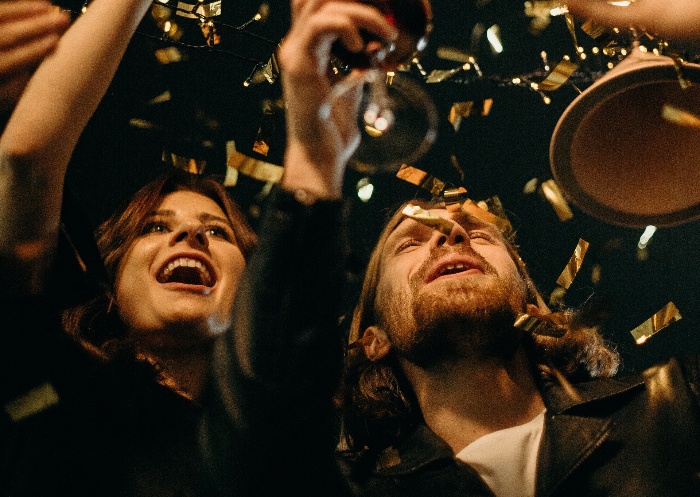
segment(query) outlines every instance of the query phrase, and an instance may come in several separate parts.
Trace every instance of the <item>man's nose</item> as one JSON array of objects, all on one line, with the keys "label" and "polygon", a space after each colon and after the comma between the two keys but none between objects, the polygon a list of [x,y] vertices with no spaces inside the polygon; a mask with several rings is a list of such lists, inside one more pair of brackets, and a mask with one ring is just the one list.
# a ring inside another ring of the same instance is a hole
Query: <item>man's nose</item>
[{"label": "man's nose", "polygon": [[449,235],[445,235],[444,233],[437,232],[437,238],[435,242],[436,247],[440,247],[446,244],[450,245],[465,244],[469,245],[469,236],[465,229],[458,223],[454,221],[452,229]]},{"label": "man's nose", "polygon": [[206,234],[206,230],[204,226],[187,225],[180,228],[175,234],[173,241],[175,243],[185,242],[194,247],[204,249],[208,248],[209,242]]}]

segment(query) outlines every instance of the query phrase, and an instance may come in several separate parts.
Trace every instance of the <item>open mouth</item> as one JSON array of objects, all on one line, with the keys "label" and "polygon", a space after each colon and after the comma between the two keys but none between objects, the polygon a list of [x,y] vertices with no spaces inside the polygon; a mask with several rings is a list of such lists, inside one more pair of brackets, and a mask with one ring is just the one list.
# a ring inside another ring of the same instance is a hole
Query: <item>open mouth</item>
[{"label": "open mouth", "polygon": [[465,261],[455,262],[449,262],[441,264],[434,269],[428,276],[426,280],[428,283],[442,277],[463,273],[482,273],[484,272],[482,268],[479,264]]},{"label": "open mouth", "polygon": [[158,273],[156,278],[159,283],[178,283],[190,285],[197,285],[209,287],[213,287],[216,281],[213,270],[209,267],[207,263],[201,260],[189,257],[178,257],[167,262]]}]

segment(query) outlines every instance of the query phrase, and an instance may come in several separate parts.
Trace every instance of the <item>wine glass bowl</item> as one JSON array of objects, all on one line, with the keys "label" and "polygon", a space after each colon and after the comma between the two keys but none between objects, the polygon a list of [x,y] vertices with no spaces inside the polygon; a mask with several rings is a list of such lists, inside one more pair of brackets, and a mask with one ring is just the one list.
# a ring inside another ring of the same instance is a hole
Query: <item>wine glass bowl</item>
[{"label": "wine glass bowl", "polygon": [[[358,118],[361,137],[359,146],[350,162],[351,167],[364,172],[396,172],[403,162],[419,158],[434,141],[436,134],[436,122],[434,105],[425,91],[416,83],[406,80],[399,86],[392,88],[394,76],[401,73],[400,68],[412,62],[416,56],[426,48],[429,34],[432,30],[432,11],[429,0],[358,0],[377,9],[397,30],[397,37],[389,42],[361,29],[361,34],[365,43],[363,50],[351,53],[338,39],[331,48],[331,60],[330,71],[342,77],[334,86],[329,99],[320,110],[320,116],[328,116],[335,100],[358,85],[358,78],[342,78],[354,69],[362,70],[363,97]],[[419,118],[420,113],[425,115],[425,119]],[[403,123],[397,122],[397,118],[403,119]]]}]

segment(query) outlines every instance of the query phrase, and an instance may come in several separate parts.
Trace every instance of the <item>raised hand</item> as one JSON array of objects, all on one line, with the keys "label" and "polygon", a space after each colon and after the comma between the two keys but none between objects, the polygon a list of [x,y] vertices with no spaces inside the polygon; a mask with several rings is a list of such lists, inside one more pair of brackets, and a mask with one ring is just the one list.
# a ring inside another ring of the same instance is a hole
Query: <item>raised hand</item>
[{"label": "raised hand", "polygon": [[70,23],[70,17],[65,13],[52,6],[49,2],[41,0],[0,0],[0,112],[9,112],[14,105],[35,68],[56,46],[59,39]]},{"label": "raised hand", "polygon": [[[281,184],[288,188],[305,188],[322,197],[335,198],[340,196],[345,166],[359,143],[358,116],[362,80],[355,71],[346,77],[358,80],[358,86],[340,98],[329,99],[336,77],[329,70],[332,44],[338,39],[352,52],[360,51],[364,45],[360,30],[367,31],[382,39],[391,39],[396,35],[395,30],[376,9],[357,2],[337,0],[292,0],[292,27],[280,46],[279,57],[284,95],[287,108],[287,148],[285,156],[285,176]],[[334,101],[330,113],[320,111],[329,100]]]},{"label": "raised hand", "polygon": [[579,16],[613,27],[637,27],[649,32],[665,36],[670,38],[687,39],[700,38],[700,0],[638,0],[625,7],[611,5],[608,0],[568,0],[567,5],[570,11]]}]

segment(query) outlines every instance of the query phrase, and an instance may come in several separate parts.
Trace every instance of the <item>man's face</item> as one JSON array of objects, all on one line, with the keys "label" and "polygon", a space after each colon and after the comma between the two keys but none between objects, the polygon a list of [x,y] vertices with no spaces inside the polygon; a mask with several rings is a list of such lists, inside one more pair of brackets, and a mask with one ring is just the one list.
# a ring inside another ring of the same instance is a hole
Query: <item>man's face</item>
[{"label": "man's face", "polygon": [[518,312],[524,309],[526,286],[496,226],[462,212],[452,214],[443,209],[434,209],[430,212],[455,222],[449,236],[411,219],[404,219],[388,238],[381,255],[379,280],[375,305],[380,326],[385,329],[395,349],[410,360],[427,365],[451,355],[506,353],[511,350],[516,336],[512,326]]},{"label": "man's face", "polygon": [[151,213],[140,236],[136,238],[119,265],[115,283],[116,296],[120,315],[134,338],[147,345],[173,347],[188,346],[221,332],[229,326],[234,296],[245,262],[236,240],[231,224],[218,204],[208,197],[189,191],[178,191],[165,196],[155,212]]}]

